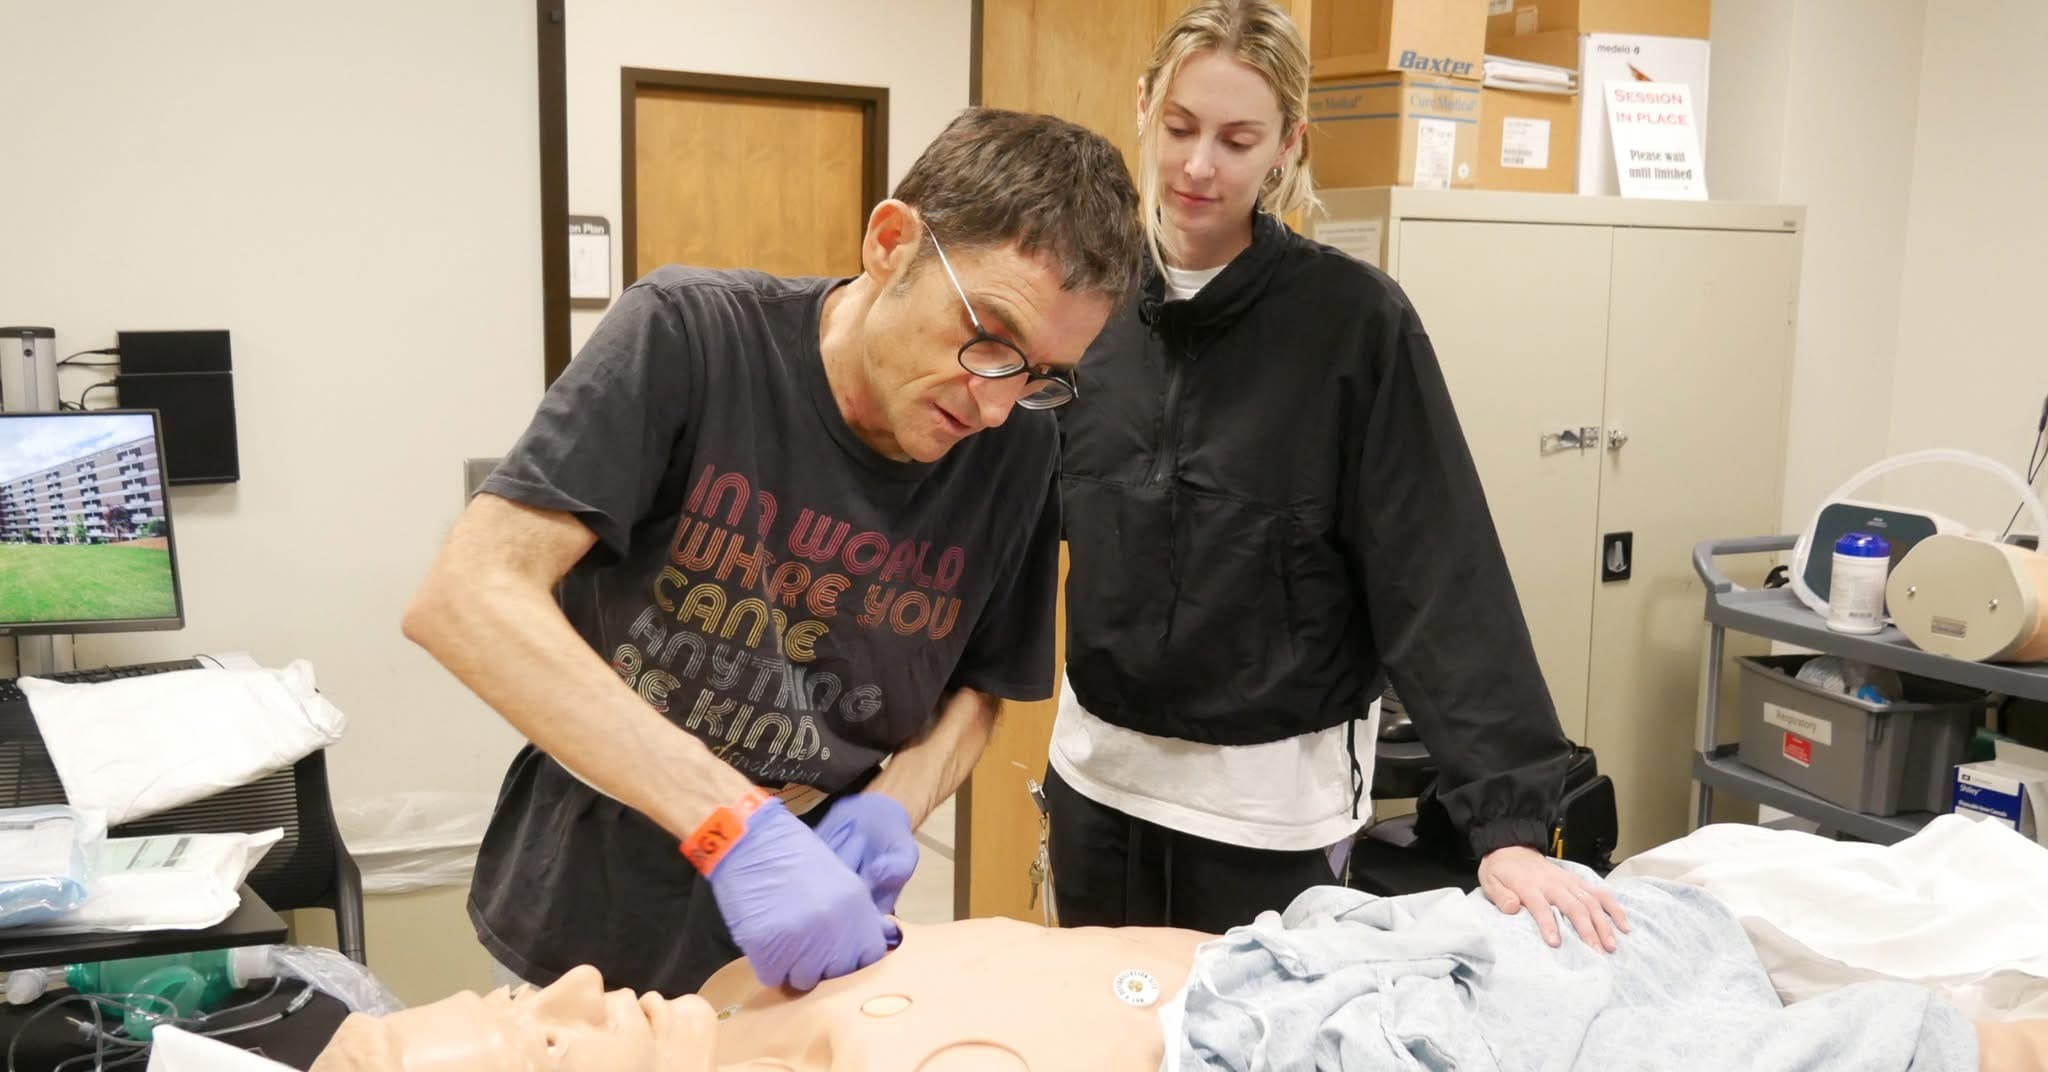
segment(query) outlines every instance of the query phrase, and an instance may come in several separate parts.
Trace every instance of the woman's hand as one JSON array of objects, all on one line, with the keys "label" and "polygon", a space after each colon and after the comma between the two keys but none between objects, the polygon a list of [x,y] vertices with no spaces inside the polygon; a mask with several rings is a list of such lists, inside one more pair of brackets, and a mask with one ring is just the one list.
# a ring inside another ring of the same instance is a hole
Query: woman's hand
[{"label": "woman's hand", "polygon": [[1558,948],[1561,940],[1553,907],[1565,915],[1587,945],[1612,953],[1616,948],[1616,928],[1623,933],[1630,931],[1625,912],[1607,889],[1588,885],[1550,859],[1525,846],[1512,846],[1490,852],[1481,862],[1478,872],[1483,892],[1503,913],[1512,915],[1527,906],[1547,944]]}]

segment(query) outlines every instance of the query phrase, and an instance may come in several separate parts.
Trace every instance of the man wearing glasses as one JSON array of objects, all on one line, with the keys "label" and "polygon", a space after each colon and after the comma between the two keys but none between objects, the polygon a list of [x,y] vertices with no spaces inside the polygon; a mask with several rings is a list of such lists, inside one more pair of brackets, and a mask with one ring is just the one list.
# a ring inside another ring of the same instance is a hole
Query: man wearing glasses
[{"label": "man wearing glasses", "polygon": [[532,742],[513,760],[479,856],[469,907],[478,935],[505,975],[544,985],[577,964],[595,964],[614,985],[681,995],[743,953],[766,984],[806,988],[878,960],[897,937],[887,916],[918,858],[912,830],[963,781],[986,743],[1001,700],[1050,696],[1059,527],[1055,409],[1077,396],[1071,368],[1136,281],[1140,252],[1135,192],[1118,152],[1101,137],[1051,117],[972,109],[951,123],[869,218],[854,279],[785,279],[754,272],[664,267],[627,289],[541,404],[532,424],[462,515],[405,614],[405,630]]}]

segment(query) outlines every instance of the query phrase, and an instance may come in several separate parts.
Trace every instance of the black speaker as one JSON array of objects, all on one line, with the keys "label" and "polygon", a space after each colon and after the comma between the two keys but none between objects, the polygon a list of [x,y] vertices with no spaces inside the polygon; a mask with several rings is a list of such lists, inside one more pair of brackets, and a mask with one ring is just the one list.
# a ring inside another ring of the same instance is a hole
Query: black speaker
[{"label": "black speaker", "polygon": [[118,332],[120,371],[115,384],[122,408],[155,409],[161,413],[164,474],[169,485],[185,485],[236,482],[240,475],[229,340],[227,331]]},{"label": "black speaker", "polygon": [[147,374],[191,372],[232,372],[229,331],[221,330],[185,330],[181,331],[117,331],[117,348],[122,372]]}]

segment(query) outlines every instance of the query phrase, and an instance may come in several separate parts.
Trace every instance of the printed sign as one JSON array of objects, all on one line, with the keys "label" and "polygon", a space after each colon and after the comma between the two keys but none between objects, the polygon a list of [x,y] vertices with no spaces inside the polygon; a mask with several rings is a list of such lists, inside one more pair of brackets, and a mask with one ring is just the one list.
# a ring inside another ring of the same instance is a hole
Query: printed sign
[{"label": "printed sign", "polygon": [[1509,117],[1504,119],[1500,163],[1503,168],[1546,169],[1549,165],[1550,124],[1549,120]]},{"label": "printed sign", "polygon": [[1606,83],[1605,93],[1613,151],[1621,196],[1643,198],[1705,200],[1707,196],[1701,144],[1689,85],[1615,80]]}]

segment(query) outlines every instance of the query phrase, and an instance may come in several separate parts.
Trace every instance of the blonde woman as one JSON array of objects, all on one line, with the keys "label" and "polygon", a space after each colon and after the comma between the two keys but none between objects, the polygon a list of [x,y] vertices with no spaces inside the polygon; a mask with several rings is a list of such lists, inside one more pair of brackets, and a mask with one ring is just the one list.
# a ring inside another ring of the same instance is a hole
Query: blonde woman
[{"label": "blonde woman", "polygon": [[1389,674],[1442,770],[1441,798],[1481,859],[1481,886],[1504,913],[1527,907],[1548,942],[1558,944],[1556,908],[1587,941],[1611,950],[1625,915],[1605,892],[1586,887],[1542,856],[1570,753],[1538,666],[1485,499],[1427,335],[1403,292],[1381,272],[1291,232],[1279,217],[1312,202],[1305,126],[1310,64],[1296,26],[1268,0],[1201,0],[1167,30],[1138,83],[1141,212],[1153,258],[1139,299],[1109,323],[1079,365],[1077,402],[1062,411],[1064,520],[1069,543],[1067,671],[1047,774],[1053,863],[1061,922],[1072,925],[1169,925],[1220,933],[1337,876],[1336,858],[1362,824],[1369,709]]}]

